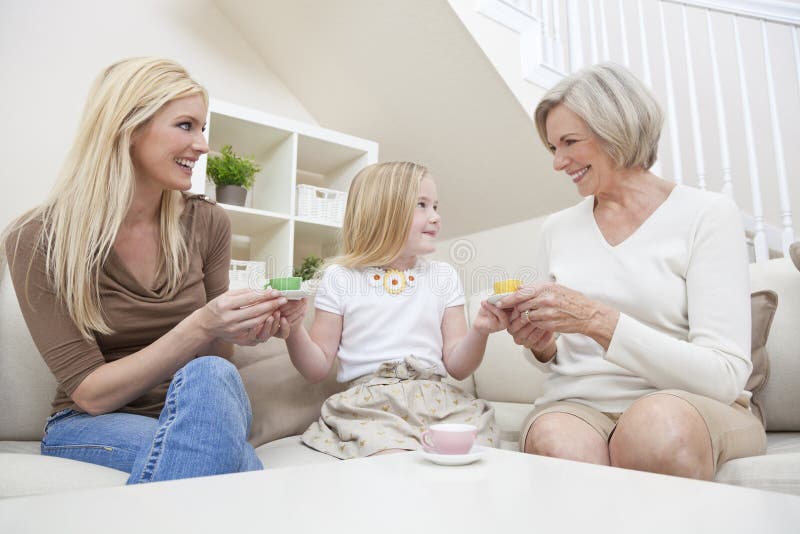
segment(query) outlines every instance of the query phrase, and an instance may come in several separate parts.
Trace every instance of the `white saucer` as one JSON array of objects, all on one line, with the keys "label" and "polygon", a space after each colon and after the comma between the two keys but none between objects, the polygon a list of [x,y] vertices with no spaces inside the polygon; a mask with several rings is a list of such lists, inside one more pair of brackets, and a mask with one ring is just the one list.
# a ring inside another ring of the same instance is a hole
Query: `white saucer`
[{"label": "white saucer", "polygon": [[491,304],[495,304],[499,301],[505,297],[513,294],[513,292],[506,292],[508,293],[503,293],[490,295],[487,299],[487,301]]},{"label": "white saucer", "polygon": [[286,290],[280,291],[281,296],[285,297],[288,300],[298,300],[304,297],[309,297],[313,295],[313,291],[309,288],[305,287],[298,290]]},{"label": "white saucer", "polygon": [[476,462],[484,455],[485,447],[474,445],[469,453],[457,455],[438,454],[438,453],[429,452],[423,449],[419,450],[420,455],[425,459],[439,465],[451,466],[466,465]]}]

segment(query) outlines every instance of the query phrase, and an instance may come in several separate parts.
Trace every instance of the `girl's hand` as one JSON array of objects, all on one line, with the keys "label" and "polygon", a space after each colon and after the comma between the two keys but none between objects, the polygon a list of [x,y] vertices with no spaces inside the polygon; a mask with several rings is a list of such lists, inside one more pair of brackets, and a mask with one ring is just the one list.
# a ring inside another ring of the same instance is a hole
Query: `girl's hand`
[{"label": "girl's hand", "polygon": [[275,335],[282,339],[286,339],[293,330],[302,323],[306,313],[307,305],[305,297],[295,301],[290,301],[280,308],[281,317],[278,331]]},{"label": "girl's hand", "polygon": [[288,301],[276,290],[258,291],[247,289],[238,289],[229,291],[217,297],[195,312],[197,322],[202,332],[211,340],[216,339],[242,345],[252,345],[262,342],[277,331],[280,321],[278,309]]},{"label": "girl's hand", "polygon": [[510,321],[510,312],[491,304],[485,300],[480,302],[480,308],[473,322],[472,326],[480,333],[487,336],[492,333],[505,329],[508,325]]}]

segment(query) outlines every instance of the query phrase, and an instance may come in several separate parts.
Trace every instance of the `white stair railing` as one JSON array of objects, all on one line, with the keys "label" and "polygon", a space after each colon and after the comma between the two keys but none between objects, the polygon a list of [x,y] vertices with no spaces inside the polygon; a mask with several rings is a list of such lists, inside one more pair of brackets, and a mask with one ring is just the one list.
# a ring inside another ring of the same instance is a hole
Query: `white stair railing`
[{"label": "white stair railing", "polygon": [[[792,205],[800,206],[800,185],[790,181],[786,170],[800,168],[800,154],[784,145],[786,127],[797,129],[800,122],[800,3],[773,0],[513,0],[478,0],[478,11],[499,20],[495,14],[503,12],[504,24],[522,33],[523,78],[548,89],[567,73],[576,71],[588,63],[611,60],[628,66],[659,95],[666,108],[666,128],[655,172],[698,187],[719,190],[733,197],[743,208],[743,217],[753,245],[756,262],[765,260],[773,253],[788,253],[788,247],[795,239]],[[796,74],[796,85],[790,91],[775,76],[791,70]],[[683,158],[691,158],[694,163],[694,179],[684,178]],[[651,64],[663,63],[663,71],[653,72]],[[629,45],[637,41],[641,50],[632,50]],[[734,40],[720,46],[720,37]],[[755,66],[753,51],[760,49]],[[793,159],[787,167],[787,154]]]}]

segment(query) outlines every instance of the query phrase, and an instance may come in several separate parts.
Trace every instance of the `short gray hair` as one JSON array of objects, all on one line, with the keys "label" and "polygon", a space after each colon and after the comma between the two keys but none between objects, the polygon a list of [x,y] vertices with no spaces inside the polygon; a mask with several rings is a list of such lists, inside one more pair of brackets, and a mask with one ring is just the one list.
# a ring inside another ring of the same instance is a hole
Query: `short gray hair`
[{"label": "short gray hair", "polygon": [[565,78],[546,93],[535,109],[534,118],[539,135],[546,147],[550,148],[546,130],[546,120],[550,110],[562,103],[579,116],[601,141],[607,152],[620,167],[627,168],[641,168],[648,170],[657,160],[658,144],[663,123],[663,114],[661,108],[650,90],[626,68],[613,63],[604,63],[588,67]]}]

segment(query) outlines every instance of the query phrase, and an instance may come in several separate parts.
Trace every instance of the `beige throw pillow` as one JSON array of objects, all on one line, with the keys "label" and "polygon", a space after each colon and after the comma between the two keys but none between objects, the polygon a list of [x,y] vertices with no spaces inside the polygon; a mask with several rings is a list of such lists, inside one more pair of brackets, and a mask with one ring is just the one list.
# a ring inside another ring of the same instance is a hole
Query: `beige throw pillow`
[{"label": "beige throw pillow", "polygon": [[800,242],[794,242],[790,247],[789,251],[791,259],[797,269],[800,270]]},{"label": "beige throw pillow", "polygon": [[[238,368],[250,400],[253,416],[249,441],[255,447],[278,439],[303,433],[310,424],[319,418],[322,404],[330,396],[344,389],[345,384],[339,384],[336,380],[337,365],[334,365],[328,377],[320,383],[310,384],[300,375],[291,362],[283,339],[271,338],[266,343],[253,347],[235,347],[233,362]],[[310,297],[307,301],[307,311],[303,322],[305,327],[310,330],[314,314],[314,299]]]},{"label": "beige throw pillow", "polygon": [[253,417],[249,441],[255,447],[284,437],[302,434],[311,423],[319,418],[322,404],[331,395],[343,389],[344,385],[336,382],[336,365],[331,371],[330,375],[323,381],[313,385],[306,382],[292,364],[284,345],[279,352],[270,354],[264,345],[283,344],[283,340],[269,340],[267,344],[245,349],[237,347],[234,362],[238,368],[251,403]]},{"label": "beige throw pillow", "polygon": [[762,422],[766,427],[765,401],[761,394],[763,389],[769,378],[770,368],[768,354],[765,347],[778,302],[778,297],[776,292],[769,290],[764,290],[751,293],[751,314],[752,318],[751,337],[751,357],[753,365],[753,371],[746,384],[746,389],[752,392],[751,407],[753,412]]}]

